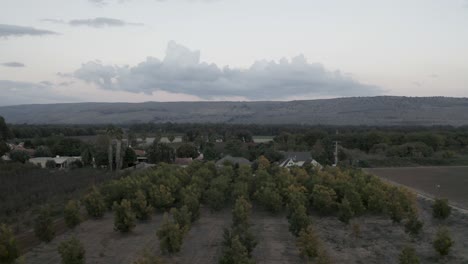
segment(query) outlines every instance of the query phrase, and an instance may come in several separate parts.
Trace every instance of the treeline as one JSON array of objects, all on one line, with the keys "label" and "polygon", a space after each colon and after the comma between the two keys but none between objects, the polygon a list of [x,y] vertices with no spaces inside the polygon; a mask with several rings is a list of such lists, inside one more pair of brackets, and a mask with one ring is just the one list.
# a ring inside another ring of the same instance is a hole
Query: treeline
[{"label": "treeline", "polygon": [[29,138],[30,139],[38,137],[43,138],[43,137],[60,136],[85,136],[96,135],[99,130],[105,129],[105,126],[87,125],[40,125],[18,124],[10,124],[11,137],[14,138],[25,139]]}]

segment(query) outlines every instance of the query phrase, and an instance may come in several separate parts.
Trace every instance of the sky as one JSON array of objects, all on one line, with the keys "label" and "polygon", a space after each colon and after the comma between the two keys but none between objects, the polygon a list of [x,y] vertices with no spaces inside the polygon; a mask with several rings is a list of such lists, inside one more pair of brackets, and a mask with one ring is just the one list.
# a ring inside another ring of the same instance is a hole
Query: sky
[{"label": "sky", "polygon": [[75,102],[209,101],[228,100],[232,101],[295,100],[378,95],[468,97],[468,0],[208,0],[1,0],[0,19],[0,105]]}]

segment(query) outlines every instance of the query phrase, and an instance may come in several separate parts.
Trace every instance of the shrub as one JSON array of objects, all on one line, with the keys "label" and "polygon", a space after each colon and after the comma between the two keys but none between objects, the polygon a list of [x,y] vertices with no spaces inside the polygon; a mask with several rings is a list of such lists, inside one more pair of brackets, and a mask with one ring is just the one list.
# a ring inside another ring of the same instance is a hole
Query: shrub
[{"label": "shrub", "polygon": [[354,216],[354,212],[352,210],[351,206],[349,202],[345,197],[339,205],[339,220],[347,224],[349,223],[350,219]]},{"label": "shrub", "polygon": [[180,251],[182,244],[183,237],[182,232],[179,225],[170,220],[168,215],[166,212],[163,217],[163,221],[157,233],[160,243],[160,248],[162,252],[167,253],[175,253]]},{"label": "shrub", "polygon": [[311,259],[317,257],[318,255],[319,250],[320,246],[320,240],[314,229],[311,224],[305,228],[300,231],[299,234],[297,241],[297,246],[299,250],[302,257],[304,258]]},{"label": "shrub", "polygon": [[150,218],[152,213],[153,213],[153,209],[151,205],[149,205],[144,194],[141,190],[138,190],[135,195],[132,206],[135,213],[136,218],[140,220],[146,220]]},{"label": "shrub", "polygon": [[230,239],[230,240],[225,247],[223,255],[219,263],[222,264],[251,264],[255,263],[254,261],[249,258],[248,250],[246,248],[241,242],[239,236],[235,236]]},{"label": "shrub", "polygon": [[361,195],[357,192],[353,190],[351,190],[346,192],[344,198],[349,201],[351,208],[355,215],[359,215],[363,213],[365,210],[365,208],[362,201]]},{"label": "shrub", "polygon": [[414,248],[412,247],[406,246],[408,247],[403,248],[399,256],[399,264],[420,264],[419,259]]},{"label": "shrub", "polygon": [[420,232],[423,226],[423,224],[414,213],[413,215],[411,215],[405,225],[405,232],[414,237],[418,235]]},{"label": "shrub", "polygon": [[93,187],[92,191],[90,192],[84,197],[83,202],[87,211],[88,215],[89,215],[95,218],[99,218],[103,216],[105,212],[106,207],[105,205],[104,198],[96,187]]},{"label": "shrub", "polygon": [[19,252],[17,244],[16,239],[11,229],[4,224],[3,224],[1,225],[0,226],[0,263],[3,263],[8,264],[12,263],[16,260],[15,259],[19,257]]},{"label": "shrub", "polygon": [[76,226],[81,223],[80,205],[78,201],[74,200],[70,200],[65,207],[64,212],[64,217],[67,227],[72,228]]},{"label": "shrub", "polygon": [[400,201],[396,200],[391,200],[388,205],[388,209],[389,211],[390,217],[394,223],[400,223],[404,216],[404,211],[402,206],[401,205]]},{"label": "shrub", "polygon": [[10,156],[11,160],[17,162],[24,163],[31,158],[30,157],[28,153],[28,152],[21,150],[14,150],[10,152]]},{"label": "shrub", "polygon": [[242,226],[240,225],[248,226],[252,207],[250,203],[243,197],[241,197],[236,200],[235,205],[233,211],[233,226]]},{"label": "shrub", "polygon": [[166,185],[155,185],[157,186],[152,186],[151,190],[150,188],[149,199],[151,204],[154,208],[163,209],[170,207],[174,202],[175,199],[172,194],[170,188],[165,186]]},{"label": "shrub", "polygon": [[448,200],[446,199],[436,199],[434,202],[433,206],[432,204],[433,213],[433,217],[437,219],[441,219],[441,220],[445,219],[449,216],[451,212],[451,208],[448,204]]},{"label": "shrub", "polygon": [[39,214],[35,220],[34,226],[34,230],[36,237],[45,242],[49,242],[55,237],[55,233],[53,225],[53,221],[51,216],[51,212],[50,208],[47,206],[42,208],[41,209],[39,213]]},{"label": "shrub", "polygon": [[255,195],[260,204],[262,204],[266,209],[272,213],[276,213],[280,211],[282,207],[282,198],[280,194],[277,189],[273,186],[264,186],[266,187],[261,187],[261,189],[257,191],[256,195]]},{"label": "shrub", "polygon": [[307,228],[310,224],[311,222],[309,217],[307,214],[307,209],[302,205],[300,205],[293,210],[289,218],[289,228],[290,232],[294,234],[296,236],[298,236],[300,231],[303,229]]},{"label": "shrub", "polygon": [[180,208],[181,209],[172,208],[171,210],[171,214],[172,214],[175,221],[179,226],[183,234],[187,233],[190,229],[191,223],[191,214],[187,206],[185,205]]},{"label": "shrub", "polygon": [[122,232],[128,232],[132,230],[135,226],[135,215],[132,210],[131,204],[128,200],[124,199],[123,199],[119,205],[117,202],[114,202],[113,208],[114,214],[114,230]]},{"label": "shrub", "polygon": [[212,210],[217,211],[221,210],[224,206],[225,202],[225,192],[222,191],[216,188],[209,188],[205,193],[205,199],[207,204]]},{"label": "shrub", "polygon": [[194,193],[190,192],[189,193],[183,196],[182,203],[187,206],[187,207],[191,214],[191,218],[192,222],[193,222],[199,218],[200,210],[200,204],[198,196]]},{"label": "shrub", "polygon": [[85,250],[83,246],[79,240],[75,237],[72,237],[71,239],[60,243],[59,248],[58,246],[58,251],[61,257],[61,263],[64,264],[84,264],[85,262]]},{"label": "shrub", "polygon": [[448,255],[451,247],[452,247],[454,243],[450,235],[449,231],[445,228],[440,228],[437,233],[435,238],[433,242],[433,246],[436,251],[442,256]]}]

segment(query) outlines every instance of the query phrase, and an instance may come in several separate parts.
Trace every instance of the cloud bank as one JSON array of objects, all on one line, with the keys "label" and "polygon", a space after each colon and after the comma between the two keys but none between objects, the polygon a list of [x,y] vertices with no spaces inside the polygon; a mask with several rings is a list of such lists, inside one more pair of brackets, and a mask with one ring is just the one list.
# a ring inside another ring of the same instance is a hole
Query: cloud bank
[{"label": "cloud bank", "polygon": [[141,26],[144,24],[138,23],[132,23],[128,22],[118,19],[102,17],[96,17],[98,18],[86,19],[76,19],[68,21],[61,20],[57,19],[42,19],[41,21],[54,23],[59,24],[67,24],[71,26],[86,26],[98,28],[109,27],[113,27],[136,26]]},{"label": "cloud bank", "polygon": [[22,82],[7,80],[0,80],[0,105],[4,106],[5,105],[31,104],[40,103],[48,103],[71,102],[76,101],[76,99],[68,96],[64,96],[59,94],[55,91],[52,83],[45,81],[40,83]]},{"label": "cloud bank", "polygon": [[52,31],[33,28],[34,27],[27,27],[12,25],[4,24],[0,24],[0,37],[8,38],[9,37],[16,37],[28,35],[35,36],[52,35],[59,34],[57,33]]},{"label": "cloud bank", "polygon": [[0,65],[7,67],[16,67],[14,68],[21,67],[25,67],[25,64],[18,62],[4,62],[6,63],[1,63]]},{"label": "cloud bank", "polygon": [[172,41],[168,45],[164,59],[160,60],[156,58],[150,57],[136,66],[122,66],[106,65],[98,61],[93,61],[85,63],[72,74],[76,78],[94,84],[101,89],[151,94],[157,91],[194,95],[207,100],[224,97],[240,97],[252,100],[280,100],[290,97],[305,95],[309,97],[340,96],[364,96],[378,95],[383,92],[379,87],[363,84],[340,72],[327,70],[321,63],[308,63],[304,56],[300,55],[289,60],[282,58],[279,62],[271,61],[258,61],[246,69],[238,69],[227,67],[220,68],[215,64],[200,62],[200,52],[191,50]]}]

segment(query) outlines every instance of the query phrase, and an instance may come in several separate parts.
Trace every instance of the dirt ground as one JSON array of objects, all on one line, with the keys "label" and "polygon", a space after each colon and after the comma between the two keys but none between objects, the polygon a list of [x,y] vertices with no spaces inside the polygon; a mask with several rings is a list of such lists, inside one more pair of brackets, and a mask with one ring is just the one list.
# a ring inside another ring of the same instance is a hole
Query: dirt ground
[{"label": "dirt ground", "polygon": [[468,209],[468,167],[464,166],[455,166],[451,167],[418,167],[396,168],[378,168],[366,169],[366,171],[388,180],[405,185],[418,191],[419,192],[427,194],[431,196],[448,198],[454,204],[463,208]]},{"label": "dirt ground", "polygon": [[259,264],[272,264],[295,263],[304,263],[299,256],[299,252],[296,247],[296,239],[289,231],[289,224],[285,215],[274,215],[259,209],[254,209],[252,216],[253,229],[252,229],[257,239],[258,243],[252,254],[255,261]]},{"label": "dirt ground", "polygon": [[[419,238],[413,240],[405,233],[403,224],[395,224],[386,217],[374,216],[365,216],[353,219],[353,222],[348,226],[339,221],[336,217],[323,217],[313,216],[313,222],[318,231],[335,263],[389,264],[398,263],[398,257],[403,247],[407,245],[412,245],[415,249],[422,263],[439,263],[468,264],[468,215],[460,213],[456,211],[445,221],[437,221],[432,219],[431,210],[431,202],[421,198],[418,201],[421,220],[424,222],[423,231]],[[438,226],[447,226],[455,242],[450,255],[444,258],[439,258],[432,246],[432,241],[437,231]],[[356,237],[352,227],[352,223],[359,223],[360,231],[360,235]]]}]

